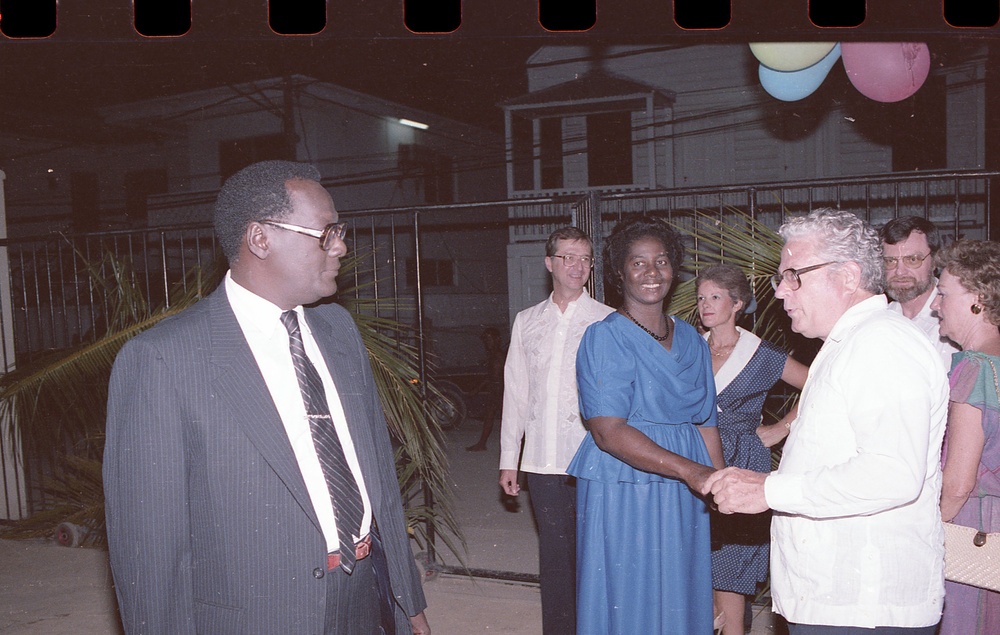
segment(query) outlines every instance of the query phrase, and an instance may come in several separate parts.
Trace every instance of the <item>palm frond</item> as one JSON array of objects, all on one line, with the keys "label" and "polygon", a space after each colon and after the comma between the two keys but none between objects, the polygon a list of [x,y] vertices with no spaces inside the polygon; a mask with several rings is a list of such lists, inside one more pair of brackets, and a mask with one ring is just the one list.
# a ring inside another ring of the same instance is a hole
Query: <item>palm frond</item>
[{"label": "palm frond", "polygon": [[101,460],[93,458],[67,454],[59,457],[61,469],[52,475],[44,477],[41,488],[46,504],[29,517],[8,526],[4,533],[7,538],[46,538],[52,536],[56,527],[63,523],[70,523],[84,528],[83,545],[100,545],[106,543],[104,504]]},{"label": "palm frond", "polygon": [[[29,518],[5,527],[5,534],[12,537],[49,535],[60,522],[69,522],[89,528],[88,541],[104,541],[104,513],[100,461],[102,455],[108,383],[113,362],[122,346],[132,337],[190,306],[218,284],[226,268],[219,261],[206,268],[194,266],[170,287],[167,297],[159,306],[153,306],[143,288],[143,279],[128,259],[119,259],[110,250],[91,263],[78,250],[76,254],[89,274],[92,294],[104,309],[101,333],[90,342],[43,356],[0,377],[0,416],[15,424],[10,427],[11,441],[20,440],[26,454],[54,465],[53,474],[44,478],[38,490],[43,505]],[[417,493],[429,492],[434,505],[412,504],[406,514],[414,535],[426,543],[428,525],[460,559],[465,545],[452,510],[450,490],[447,486],[447,459],[440,442],[433,396],[441,396],[435,389],[412,383],[418,375],[416,339],[412,329],[390,319],[378,316],[379,300],[352,299],[344,303],[356,319],[373,371],[392,437],[399,443],[396,464],[404,500],[414,502]],[[363,262],[357,258],[345,264],[345,278],[355,274],[349,268]]]},{"label": "palm frond", "polygon": [[[679,220],[667,221],[677,230],[691,237],[695,246],[690,252],[695,258],[690,268],[695,275],[701,268],[714,264],[725,263],[740,267],[749,278],[758,306],[753,318],[752,330],[761,337],[786,347],[790,344],[788,336],[789,321],[770,284],[770,277],[777,271],[783,242],[777,232],[745,212],[735,207],[726,207],[722,213],[707,214],[697,210]],[[669,311],[696,325],[697,323],[696,292],[693,278],[679,284],[670,302]]]}]

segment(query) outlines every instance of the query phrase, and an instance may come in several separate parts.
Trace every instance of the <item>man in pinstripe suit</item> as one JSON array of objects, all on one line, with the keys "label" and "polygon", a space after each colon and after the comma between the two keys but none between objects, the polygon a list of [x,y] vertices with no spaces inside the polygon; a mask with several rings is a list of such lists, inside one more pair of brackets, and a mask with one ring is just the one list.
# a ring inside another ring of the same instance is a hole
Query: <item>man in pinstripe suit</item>
[{"label": "man in pinstripe suit", "polygon": [[[334,294],[340,259],[345,253],[344,228],[315,168],[289,162],[271,161],[251,165],[227,180],[216,203],[215,229],[231,267],[223,284],[207,298],[128,342],[115,362],[110,385],[104,471],[109,551],[122,619],[127,633],[304,634],[368,635],[385,632],[429,634],[420,577],[410,550],[388,434],[364,347],[349,313],[335,304],[312,305]],[[364,502],[364,517],[352,551],[358,558],[349,574],[341,566],[337,519],[310,430],[280,314],[295,311],[306,352],[323,382],[331,418]]]}]

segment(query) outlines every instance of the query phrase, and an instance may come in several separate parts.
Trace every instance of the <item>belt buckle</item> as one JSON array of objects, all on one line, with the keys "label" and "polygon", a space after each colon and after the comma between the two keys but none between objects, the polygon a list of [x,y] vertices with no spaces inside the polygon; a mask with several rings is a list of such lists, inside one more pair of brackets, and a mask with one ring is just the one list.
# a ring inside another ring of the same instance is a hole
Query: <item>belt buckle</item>
[{"label": "belt buckle", "polygon": [[[361,541],[355,544],[355,557],[357,561],[367,558],[371,552],[371,535],[369,534]],[[327,554],[327,570],[332,571],[336,569],[340,566],[341,556],[340,551]]]}]

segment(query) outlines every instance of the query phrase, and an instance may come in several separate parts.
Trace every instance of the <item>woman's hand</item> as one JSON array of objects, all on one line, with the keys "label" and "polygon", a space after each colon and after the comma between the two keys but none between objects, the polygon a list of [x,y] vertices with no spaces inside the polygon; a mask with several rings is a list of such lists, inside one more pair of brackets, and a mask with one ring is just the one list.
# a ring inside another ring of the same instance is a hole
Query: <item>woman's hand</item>
[{"label": "woman's hand", "polygon": [[[585,425],[591,432],[596,443],[599,448],[637,469],[682,481],[695,491],[700,493],[700,487],[714,471],[713,467],[704,465],[663,448],[654,442],[643,433],[627,423],[626,419],[613,417],[595,417],[585,421]],[[715,431],[714,427],[708,429]]]},{"label": "woman's hand", "polygon": [[770,448],[776,445],[786,438],[791,429],[784,423],[779,422],[771,425],[761,425],[757,427],[756,432],[765,448]]}]

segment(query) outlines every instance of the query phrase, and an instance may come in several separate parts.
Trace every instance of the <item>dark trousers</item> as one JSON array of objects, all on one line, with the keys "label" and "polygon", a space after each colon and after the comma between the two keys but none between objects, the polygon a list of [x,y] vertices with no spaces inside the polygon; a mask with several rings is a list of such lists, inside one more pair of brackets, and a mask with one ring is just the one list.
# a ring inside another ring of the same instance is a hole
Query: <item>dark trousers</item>
[{"label": "dark trousers", "polygon": [[891,627],[887,626],[871,628],[800,624],[788,623],[789,635],[934,635],[937,629],[937,624],[925,627]]},{"label": "dark trousers", "polygon": [[324,635],[378,635],[380,631],[380,603],[377,584],[373,567],[373,558],[370,556],[357,562],[354,569],[349,576],[340,568],[326,572],[327,588],[327,597]]},{"label": "dark trousers", "polygon": [[539,533],[539,565],[543,631],[544,635],[576,635],[576,479],[565,475],[551,475],[527,473],[527,481],[532,507]]}]

